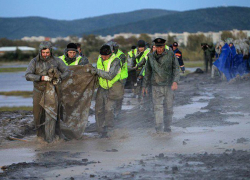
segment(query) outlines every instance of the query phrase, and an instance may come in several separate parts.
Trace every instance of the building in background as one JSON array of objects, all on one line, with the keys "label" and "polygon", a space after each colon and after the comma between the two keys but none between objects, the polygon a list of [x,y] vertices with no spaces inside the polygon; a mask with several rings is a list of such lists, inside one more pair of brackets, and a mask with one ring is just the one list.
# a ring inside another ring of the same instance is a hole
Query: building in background
[{"label": "building in background", "polygon": [[24,53],[28,53],[36,51],[36,48],[24,46],[11,46],[7,47],[0,47],[0,55],[2,55],[6,53],[13,52],[15,52],[17,49],[23,52]]},{"label": "building in background", "polygon": [[[213,41],[213,43],[215,43],[221,40],[221,35],[223,32],[224,31],[220,31],[218,32],[204,32],[188,33],[190,32],[176,33],[172,32],[166,33],[162,33],[148,34],[148,36],[150,36],[152,40],[159,37],[167,40],[169,36],[175,37],[175,41],[176,41],[181,45],[182,45],[186,46],[188,41],[188,36],[191,35],[197,35],[202,34],[207,37],[211,38]],[[37,37],[31,36],[33,37],[25,37],[20,40],[22,40],[31,42],[40,41],[38,42],[45,41],[50,41],[53,43],[54,43],[59,40],[62,40],[76,42],[81,42],[83,38],[69,36],[65,37],[60,37],[52,38],[41,36]],[[105,36],[98,36],[98,37],[106,42],[116,38],[120,36],[122,36],[126,39],[131,37],[133,36],[137,38],[139,38],[140,34],[126,33],[121,33],[117,34],[112,35],[114,36],[109,35]],[[241,31],[239,30],[233,29],[235,30],[227,30],[230,32],[235,36]],[[250,36],[250,30],[242,30],[242,32],[246,34],[248,39]]]}]

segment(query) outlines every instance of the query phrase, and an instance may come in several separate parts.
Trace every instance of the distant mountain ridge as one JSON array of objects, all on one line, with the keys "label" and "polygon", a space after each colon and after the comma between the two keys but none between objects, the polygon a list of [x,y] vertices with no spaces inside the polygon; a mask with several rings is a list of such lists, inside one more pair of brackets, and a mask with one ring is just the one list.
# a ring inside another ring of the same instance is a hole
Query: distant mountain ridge
[{"label": "distant mountain ridge", "polygon": [[11,39],[19,39],[25,36],[41,36],[56,37],[60,36],[65,37],[70,35],[74,35],[81,36],[85,33],[105,28],[113,27],[142,20],[148,19],[153,17],[157,17],[177,12],[178,11],[171,11],[159,9],[145,9],[129,12],[112,14],[101,16],[89,18],[74,20],[70,21],[62,20],[56,20],[47,18],[37,17],[10,18],[0,18],[0,38],[5,37]]},{"label": "distant mountain ridge", "polygon": [[133,23],[129,23],[125,25],[120,25],[114,28],[108,28],[91,32],[91,33],[105,35],[111,35],[116,34],[121,32],[125,33],[129,32],[138,33],[162,33],[173,32],[177,33],[188,32],[192,33],[200,31],[202,32],[228,30],[236,29],[241,30],[250,30],[250,8],[246,7],[219,7],[217,8],[210,8],[194,10],[190,11],[178,12],[171,14],[140,21]]},{"label": "distant mountain ridge", "polygon": [[60,36],[65,37],[71,35],[81,36],[84,34],[111,35],[121,33],[160,33],[175,32],[179,33],[184,32],[195,32],[200,31],[205,32],[237,29],[242,30],[250,30],[250,8],[246,7],[218,7],[214,8],[209,8],[194,10],[180,12],[178,11],[171,11],[159,9],[146,9],[124,13],[120,13],[112,14],[90,18],[81,19],[69,21],[63,20],[55,20],[46,18],[38,17],[12,18],[0,18],[0,38],[19,39],[25,36],[39,36],[56,37]]}]

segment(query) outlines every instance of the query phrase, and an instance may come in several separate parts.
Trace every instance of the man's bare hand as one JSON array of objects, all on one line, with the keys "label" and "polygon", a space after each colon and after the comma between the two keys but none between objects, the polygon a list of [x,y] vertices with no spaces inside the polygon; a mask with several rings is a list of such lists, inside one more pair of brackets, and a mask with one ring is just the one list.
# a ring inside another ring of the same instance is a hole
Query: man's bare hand
[{"label": "man's bare hand", "polygon": [[174,91],[178,89],[178,86],[176,82],[173,82],[172,86],[171,87],[172,90]]}]

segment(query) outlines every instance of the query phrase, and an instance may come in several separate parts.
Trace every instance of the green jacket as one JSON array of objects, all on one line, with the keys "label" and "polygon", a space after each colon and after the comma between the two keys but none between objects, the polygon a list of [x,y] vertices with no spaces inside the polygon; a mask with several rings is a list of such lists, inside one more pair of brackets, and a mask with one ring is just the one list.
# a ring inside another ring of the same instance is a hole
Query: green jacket
[{"label": "green jacket", "polygon": [[215,53],[215,48],[212,43],[208,43],[208,47],[205,51],[204,49],[204,54],[205,56],[214,57]]},{"label": "green jacket", "polygon": [[179,68],[179,64],[177,58],[176,59],[173,51],[165,50],[161,55],[157,55],[157,53],[156,52],[148,54],[148,59],[145,66],[145,75],[144,77],[142,86],[144,87],[148,87],[150,83],[154,86],[171,86],[173,82],[177,82],[178,83],[180,76]]}]

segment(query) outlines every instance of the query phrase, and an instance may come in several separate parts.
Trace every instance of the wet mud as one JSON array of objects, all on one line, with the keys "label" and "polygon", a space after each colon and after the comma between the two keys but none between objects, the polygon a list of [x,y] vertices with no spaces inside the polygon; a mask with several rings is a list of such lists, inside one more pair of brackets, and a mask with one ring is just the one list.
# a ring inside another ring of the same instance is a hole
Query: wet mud
[{"label": "wet mud", "polygon": [[[249,80],[240,80],[233,83],[222,82],[217,80],[211,80],[208,74],[194,74],[181,78],[178,90],[175,94],[174,116],[172,126],[172,133],[155,134],[154,123],[154,116],[152,107],[149,101],[140,106],[129,90],[126,92],[123,104],[133,108],[124,108],[115,121],[115,128],[110,138],[100,139],[96,131],[93,123],[86,129],[84,139],[65,142],[60,140],[51,144],[46,143],[36,138],[32,118],[32,112],[19,111],[15,112],[0,112],[0,144],[0,165],[2,169],[0,173],[0,179],[144,179],[249,179],[250,175],[250,101]],[[10,150],[19,150],[25,147],[23,151],[31,155],[18,162],[12,163],[2,160],[4,156],[11,156]],[[10,141],[9,136],[27,140],[27,142],[17,141]],[[93,116],[94,110],[90,110]]]},{"label": "wet mud", "polygon": [[154,157],[148,159],[136,161],[125,166],[118,167],[119,172],[108,173],[104,173],[98,176],[100,180],[101,179],[152,179],[152,177],[155,179],[188,179],[192,180],[209,179],[219,180],[220,179],[248,179],[250,175],[249,165],[250,161],[250,153],[245,151],[228,150],[221,154],[207,154],[209,153],[199,154],[185,155],[177,154],[173,156],[166,156],[162,153]]}]

